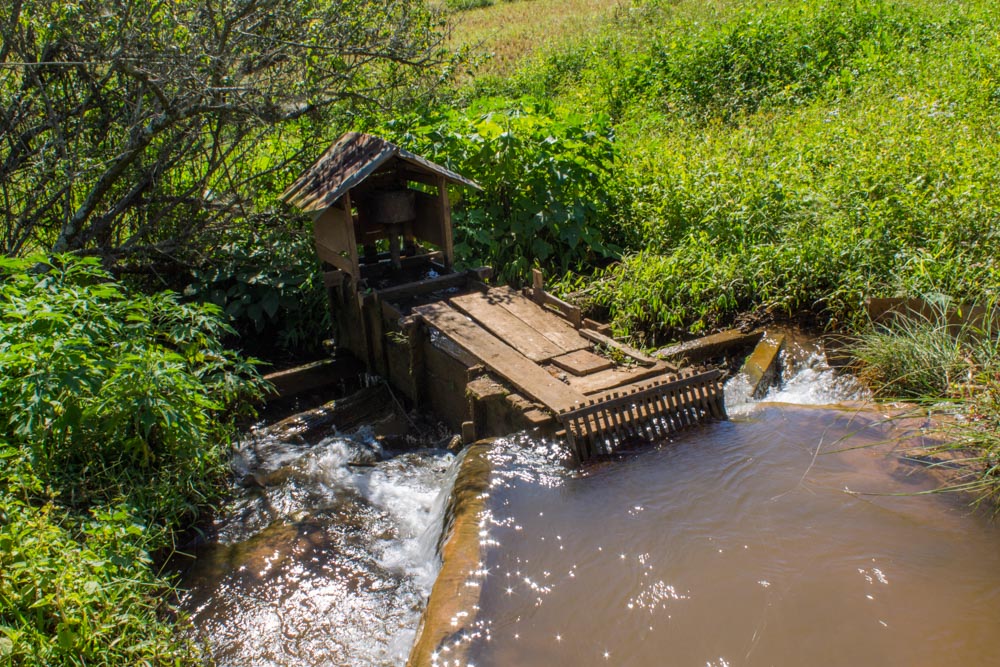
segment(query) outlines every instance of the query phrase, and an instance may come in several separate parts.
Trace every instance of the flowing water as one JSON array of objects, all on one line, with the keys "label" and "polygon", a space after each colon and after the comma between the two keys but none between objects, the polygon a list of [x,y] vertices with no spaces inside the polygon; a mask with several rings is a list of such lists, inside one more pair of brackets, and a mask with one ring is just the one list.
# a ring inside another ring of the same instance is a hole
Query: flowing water
[{"label": "flowing water", "polygon": [[674,665],[720,667],[742,665],[892,665],[927,666],[1000,664],[1000,530],[954,495],[913,495],[936,485],[921,469],[900,462],[898,447],[920,433],[903,433],[875,411],[817,405],[858,396],[855,387],[819,366],[818,358],[777,391],[761,404],[742,403],[738,380],[727,395],[732,420],[686,431],[671,442],[577,470],[564,466],[553,448],[526,448],[514,439],[493,450],[494,471],[485,533],[478,618],[465,636],[465,659],[449,660],[451,651],[440,651],[437,664],[512,665]]},{"label": "flowing water", "polygon": [[439,565],[436,550],[444,508],[454,479],[453,454],[428,448],[387,457],[369,427],[352,434],[330,436],[313,445],[262,435],[250,436],[237,454],[235,469],[248,483],[217,521],[212,543],[201,549],[183,584],[187,592],[182,601],[200,635],[206,638],[218,665],[237,667],[311,665],[396,665],[404,663]]},{"label": "flowing water", "polygon": [[[689,430],[669,441],[576,469],[559,446],[521,436],[501,440],[490,452],[493,469],[482,538],[483,563],[471,577],[481,590],[478,608],[467,611],[475,621],[460,641],[466,652],[441,651],[440,665],[683,665],[717,667],[743,665],[998,665],[1000,637],[1000,530],[956,496],[914,495],[936,484],[922,469],[900,462],[897,439],[915,437],[871,410],[824,404],[860,398],[857,387],[824,368],[821,355],[815,355],[764,402],[749,402],[738,378],[726,386],[730,421]],[[438,566],[435,548],[456,466],[452,455],[437,449],[386,456],[368,428],[353,434],[332,436],[310,446],[262,436],[248,439],[234,465],[248,482],[217,522],[215,540],[202,551],[184,583],[189,591],[183,602],[220,665],[403,665]]]}]

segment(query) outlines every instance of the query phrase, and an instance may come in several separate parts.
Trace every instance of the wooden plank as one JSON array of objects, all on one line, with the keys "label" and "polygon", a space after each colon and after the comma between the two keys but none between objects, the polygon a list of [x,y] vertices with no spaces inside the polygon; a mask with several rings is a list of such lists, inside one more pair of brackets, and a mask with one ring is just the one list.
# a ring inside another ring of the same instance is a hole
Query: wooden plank
[{"label": "wooden plank", "polygon": [[643,380],[646,380],[669,373],[671,369],[665,364],[658,364],[650,367],[616,367],[581,377],[569,377],[567,381],[571,387],[584,394],[593,394]]},{"label": "wooden plank", "polygon": [[552,358],[551,362],[560,368],[577,376],[584,376],[608,369],[613,367],[614,363],[610,360],[595,354],[587,350],[579,350]]},{"label": "wooden plank", "polygon": [[653,358],[634,348],[601,333],[587,329],[581,329],[579,334],[591,341],[619,351],[635,360],[645,366],[651,366],[657,363],[657,359]]},{"label": "wooden plank", "polygon": [[541,333],[501,306],[491,301],[487,295],[479,292],[475,292],[448,299],[451,304],[475,320],[480,325],[525,356],[536,362],[543,362],[564,354],[563,350],[552,342]]},{"label": "wooden plank", "polygon": [[700,361],[718,355],[731,354],[734,350],[756,344],[764,333],[760,330],[746,333],[734,329],[725,331],[663,348],[653,352],[652,356],[663,359],[670,359],[679,362],[684,359],[688,363]]},{"label": "wooden plank", "polygon": [[467,272],[447,274],[383,289],[378,291],[379,297],[384,300],[397,303],[416,296],[446,289],[465,286],[470,277]]},{"label": "wooden plank", "polygon": [[542,334],[566,353],[589,348],[591,343],[581,336],[577,330],[566,320],[540,306],[516,291],[508,287],[497,287],[489,290],[488,294],[489,298]]},{"label": "wooden plank", "polygon": [[555,296],[547,292],[541,291],[539,299],[535,300],[543,306],[550,306],[556,310],[577,329],[581,328],[582,324],[582,312],[580,308],[574,305],[570,304]]},{"label": "wooden plank", "polygon": [[582,405],[586,400],[584,396],[558,380],[532,361],[476,324],[447,304],[439,302],[417,307],[412,310],[429,325],[434,327],[523,393],[543,404],[550,410],[557,413]]},{"label": "wooden plank", "polygon": [[776,379],[780,379],[781,366],[780,361],[780,355],[785,343],[785,336],[781,334],[773,335],[765,334],[743,365],[742,372],[746,376],[750,386],[751,394],[754,399],[759,399],[763,397]]}]

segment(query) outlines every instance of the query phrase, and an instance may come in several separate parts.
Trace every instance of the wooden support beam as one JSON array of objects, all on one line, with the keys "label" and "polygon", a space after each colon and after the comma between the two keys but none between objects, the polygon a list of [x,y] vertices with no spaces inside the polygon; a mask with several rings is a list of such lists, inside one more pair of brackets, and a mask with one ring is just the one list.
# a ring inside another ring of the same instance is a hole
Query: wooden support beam
[{"label": "wooden support beam", "polygon": [[748,347],[757,343],[763,334],[762,330],[757,330],[747,333],[735,329],[721,332],[666,347],[654,352],[653,356],[663,359],[685,360],[694,363],[714,356],[726,354],[733,350]]},{"label": "wooden support beam", "polygon": [[[605,335],[589,329],[579,329],[580,335],[595,343],[617,350],[637,361],[640,365],[647,366],[653,366],[659,361],[630,346]],[[676,370],[675,366],[672,370]]]},{"label": "wooden support beam", "polygon": [[450,204],[449,196],[447,186],[447,181],[444,176],[439,176],[437,180],[437,186],[439,190],[439,196],[443,242],[441,248],[444,253],[444,261],[446,268],[451,269],[454,261],[453,234]]},{"label": "wooden support beam", "polygon": [[379,296],[382,300],[399,302],[415,296],[446,289],[465,286],[470,278],[470,274],[466,272],[443,275],[415,282],[387,288],[378,291]]}]

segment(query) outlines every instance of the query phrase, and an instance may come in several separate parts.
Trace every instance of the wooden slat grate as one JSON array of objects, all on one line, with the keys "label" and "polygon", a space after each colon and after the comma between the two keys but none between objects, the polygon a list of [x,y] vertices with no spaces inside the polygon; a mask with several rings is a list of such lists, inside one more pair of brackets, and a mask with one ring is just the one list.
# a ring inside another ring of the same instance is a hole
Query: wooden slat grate
[{"label": "wooden slat grate", "polygon": [[700,372],[690,371],[665,381],[659,381],[606,394],[602,398],[590,400],[587,405],[559,413],[558,418],[565,430],[568,441],[580,460],[610,455],[625,442],[633,439],[652,440],[663,438],[685,427],[712,419],[726,419],[722,381],[723,375],[718,369]]}]

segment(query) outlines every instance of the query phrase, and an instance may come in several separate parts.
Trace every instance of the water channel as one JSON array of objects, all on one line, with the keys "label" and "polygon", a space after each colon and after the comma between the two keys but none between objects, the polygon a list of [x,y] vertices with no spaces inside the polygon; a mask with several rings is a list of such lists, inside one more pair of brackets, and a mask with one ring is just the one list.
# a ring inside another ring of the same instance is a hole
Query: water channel
[{"label": "water channel", "polygon": [[[857,387],[827,369],[816,354],[763,402],[748,402],[735,381],[726,390],[731,420],[681,432],[672,440],[580,468],[570,464],[559,446],[517,435],[500,440],[488,454],[493,467],[481,540],[482,564],[469,578],[481,591],[467,633],[434,657],[440,665],[682,665],[720,667],[742,665],[994,665],[1000,642],[1000,529],[956,495],[920,495],[938,482],[922,469],[900,459],[900,450],[920,437],[919,423],[905,426],[860,403]],[[457,459],[445,451],[381,452],[370,427],[331,436],[311,445],[251,437],[238,454],[237,468],[265,481],[240,492],[218,522],[216,535],[187,576],[184,604],[221,665],[402,665],[437,571],[436,545]],[[376,454],[363,466],[355,465],[359,452]]]}]

